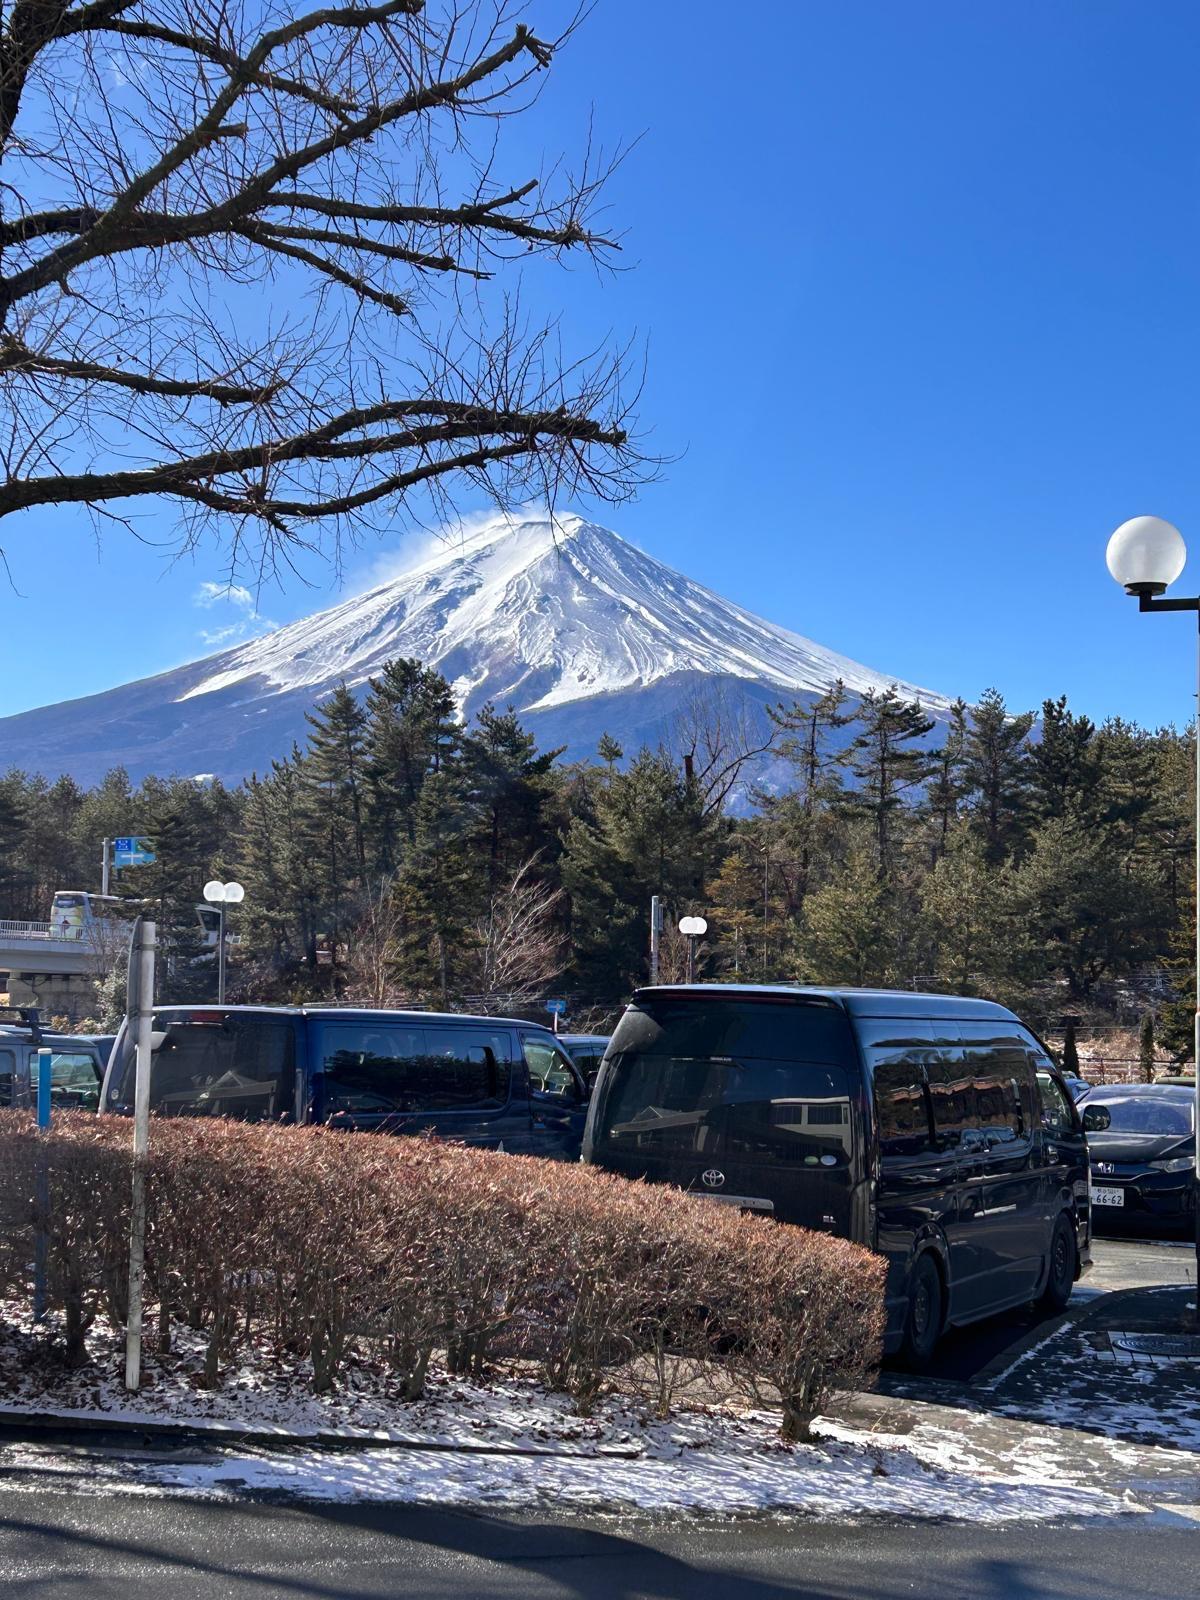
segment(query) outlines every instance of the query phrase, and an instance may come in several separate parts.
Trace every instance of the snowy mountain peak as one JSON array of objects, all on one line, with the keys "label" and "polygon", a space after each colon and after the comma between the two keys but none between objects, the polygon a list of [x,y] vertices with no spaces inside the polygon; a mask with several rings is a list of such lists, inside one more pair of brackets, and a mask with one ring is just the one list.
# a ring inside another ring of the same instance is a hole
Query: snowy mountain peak
[{"label": "snowy mountain peak", "polygon": [[452,532],[407,570],[363,594],[203,662],[176,704],[240,686],[256,701],[302,689],[318,695],[343,679],[352,687],[365,683],[391,656],[414,656],[447,675],[465,712],[488,700],[536,712],[619,691],[644,689],[680,673],[720,674],[795,694],[821,693],[839,676],[855,694],[897,683],[899,691],[935,712],[948,710],[946,698],[876,672],[739,607],[645,554],[620,536],[575,514],[518,518],[499,515],[469,532]]}]

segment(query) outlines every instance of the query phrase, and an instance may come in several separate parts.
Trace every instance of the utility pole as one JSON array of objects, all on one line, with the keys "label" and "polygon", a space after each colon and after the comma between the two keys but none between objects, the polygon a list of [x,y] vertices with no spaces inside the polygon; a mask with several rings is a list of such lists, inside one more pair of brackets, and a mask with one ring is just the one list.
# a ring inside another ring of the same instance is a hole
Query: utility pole
[{"label": "utility pole", "polygon": [[133,1168],[126,1346],[125,1387],[133,1391],[140,1389],[146,1209],[145,1202],[145,1159],[148,1149],[149,1112],[156,934],[155,922],[137,918],[132,937],[128,994],[127,1029],[134,1033],[136,1053],[133,1134]]},{"label": "utility pole", "polygon": [[110,840],[105,838],[102,845],[102,879],[101,890],[102,896],[108,896],[110,880]]},{"label": "utility pole", "polygon": [[663,924],[663,915],[661,897],[655,894],[651,899],[650,954],[650,984],[657,984],[659,980],[660,952],[660,941]]}]

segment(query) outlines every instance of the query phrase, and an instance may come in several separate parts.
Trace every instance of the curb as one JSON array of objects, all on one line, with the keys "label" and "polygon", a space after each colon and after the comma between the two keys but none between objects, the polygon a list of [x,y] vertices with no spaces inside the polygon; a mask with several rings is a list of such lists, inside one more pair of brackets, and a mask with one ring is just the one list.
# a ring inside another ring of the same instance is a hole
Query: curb
[{"label": "curb", "polygon": [[249,1446],[287,1451],[306,1448],[333,1451],[390,1449],[449,1454],[591,1460],[642,1460],[645,1452],[633,1446],[609,1446],[590,1451],[420,1439],[366,1430],[317,1430],[303,1433],[238,1427],[227,1423],[134,1421],[96,1416],[64,1417],[45,1412],[0,1411],[0,1443],[34,1434],[61,1442],[102,1442],[108,1439],[128,1444],[131,1438],[224,1447]]}]

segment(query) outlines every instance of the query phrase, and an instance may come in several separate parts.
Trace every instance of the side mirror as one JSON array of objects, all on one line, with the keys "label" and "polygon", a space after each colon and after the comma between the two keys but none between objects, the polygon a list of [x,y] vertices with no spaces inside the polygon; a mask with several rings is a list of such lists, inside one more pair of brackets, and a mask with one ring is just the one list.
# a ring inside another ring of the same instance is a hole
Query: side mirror
[{"label": "side mirror", "polygon": [[1085,1132],[1097,1132],[1109,1130],[1111,1124],[1111,1114],[1106,1106],[1100,1105],[1084,1106],[1082,1119]]}]

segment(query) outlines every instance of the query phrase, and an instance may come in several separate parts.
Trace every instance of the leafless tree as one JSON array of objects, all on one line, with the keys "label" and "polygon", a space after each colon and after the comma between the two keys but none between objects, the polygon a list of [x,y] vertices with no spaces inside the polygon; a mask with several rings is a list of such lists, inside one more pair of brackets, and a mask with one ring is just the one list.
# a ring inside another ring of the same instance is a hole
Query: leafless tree
[{"label": "leafless tree", "polygon": [[538,997],[563,970],[567,951],[559,920],[564,897],[562,889],[550,887],[537,876],[537,858],[530,858],[518,868],[509,881],[492,896],[487,914],[475,928],[476,948],[468,970],[467,987],[482,1000],[503,998],[506,1003],[525,1003]]},{"label": "leafless tree", "polygon": [[505,121],[530,109],[539,82],[579,18],[543,39],[522,18],[523,0],[358,0],[319,7],[279,0],[0,0],[0,517],[34,507],[72,502],[126,522],[137,497],[164,497],[179,510],[182,547],[212,530],[226,537],[231,570],[265,570],[313,543],[334,549],[374,521],[447,509],[455,485],[484,488],[501,503],[585,491],[620,499],[648,470],[628,438],[629,374],[623,350],[564,357],[553,321],[529,319],[495,275],[530,256],[577,254],[603,264],[617,246],[597,221],[601,185],[613,162],[588,148],[577,173],[511,171],[501,149]]},{"label": "leafless tree", "polygon": [[378,883],[369,895],[365,910],[350,938],[346,955],[347,977],[346,998],[357,1003],[378,1007],[392,1006],[401,998],[394,976],[400,956],[401,914],[392,892],[392,881],[386,877]]},{"label": "leafless tree", "polygon": [[688,779],[696,784],[707,816],[719,812],[736,786],[747,762],[771,750],[776,735],[774,727],[762,716],[746,694],[718,681],[713,686],[695,690],[683,700],[673,722],[670,753],[682,766]]}]

